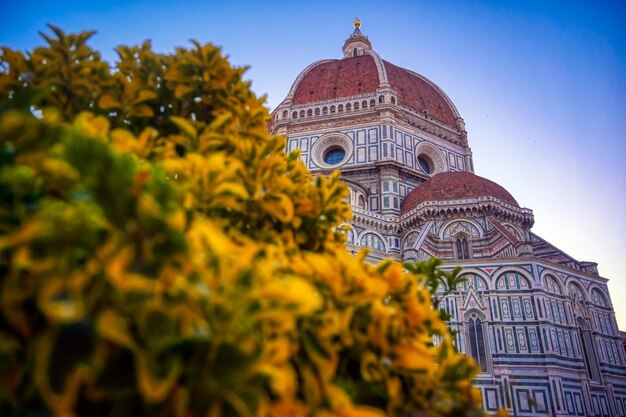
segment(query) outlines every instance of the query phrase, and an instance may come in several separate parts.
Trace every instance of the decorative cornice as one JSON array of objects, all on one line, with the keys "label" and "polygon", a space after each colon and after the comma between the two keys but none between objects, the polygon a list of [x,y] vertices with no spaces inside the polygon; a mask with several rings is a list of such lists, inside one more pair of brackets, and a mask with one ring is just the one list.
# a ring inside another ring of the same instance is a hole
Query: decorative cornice
[{"label": "decorative cornice", "polygon": [[523,208],[519,208],[506,203],[501,200],[491,196],[479,197],[465,199],[451,200],[427,201],[420,204],[407,213],[401,215],[400,220],[400,228],[405,229],[422,223],[427,220],[442,218],[448,218],[452,216],[469,215],[473,217],[484,216],[493,216],[499,219],[519,224],[526,228],[530,229],[534,223],[534,217],[531,209]]},{"label": "decorative cornice", "polygon": [[354,126],[355,124],[378,123],[380,119],[377,114],[373,112],[368,112],[371,114],[352,115],[357,117],[335,118],[330,119],[327,117],[325,121],[319,120],[311,121],[307,123],[305,122],[292,123],[287,126],[287,133],[295,133],[315,131],[320,131],[321,134],[326,129],[332,129],[337,127],[350,126]]},{"label": "decorative cornice", "polygon": [[[376,92],[325,100],[296,105],[292,105],[290,96],[273,111],[272,129],[285,125],[290,131],[292,126],[312,125],[316,126],[323,122],[331,120],[349,120],[353,116],[365,113],[379,114],[378,120],[383,120],[382,111],[391,112],[397,124],[409,129],[416,128],[433,136],[464,148],[468,146],[466,131],[456,129],[418,112],[411,108],[400,104],[382,103],[377,102],[380,93]],[[371,108],[331,113],[300,117],[294,119],[290,117],[292,112],[311,109],[322,106],[327,106],[351,103],[355,101],[365,100],[369,102],[372,99],[376,100],[375,108]],[[278,118],[278,114],[284,110],[288,110],[289,118]],[[316,65],[327,61],[320,61],[314,64]],[[299,81],[295,81],[293,89]],[[345,122],[338,125],[345,126]],[[388,90],[394,94],[394,90]]]}]

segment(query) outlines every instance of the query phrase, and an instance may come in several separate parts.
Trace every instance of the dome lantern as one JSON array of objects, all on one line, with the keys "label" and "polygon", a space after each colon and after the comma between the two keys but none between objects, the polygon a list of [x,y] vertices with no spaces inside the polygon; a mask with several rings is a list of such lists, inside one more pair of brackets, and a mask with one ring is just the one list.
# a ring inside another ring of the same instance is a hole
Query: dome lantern
[{"label": "dome lantern", "polygon": [[354,57],[365,54],[368,51],[372,51],[372,46],[367,36],[363,35],[360,29],[361,25],[361,21],[356,17],[353,24],[354,28],[353,32],[344,43],[343,48],[344,58]]}]

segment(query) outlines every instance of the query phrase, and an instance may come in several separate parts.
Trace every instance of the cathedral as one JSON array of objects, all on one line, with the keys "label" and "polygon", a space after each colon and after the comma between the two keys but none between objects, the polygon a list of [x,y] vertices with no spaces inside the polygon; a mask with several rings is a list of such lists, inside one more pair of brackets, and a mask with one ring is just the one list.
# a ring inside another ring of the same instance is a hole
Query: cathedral
[{"label": "cathedral", "polygon": [[312,172],[323,175],[340,169],[342,181],[349,187],[353,218],[347,229],[347,247],[352,253],[367,246],[372,263],[387,257],[410,262],[438,256],[448,270],[460,265],[465,281],[442,302],[451,317],[448,325],[456,331],[456,348],[473,357],[481,370],[474,382],[481,392],[485,411],[492,414],[502,407],[515,416],[626,416],[626,356],[605,279],[598,274],[597,263],[576,260],[531,231],[535,217],[530,209],[522,207],[506,189],[492,181],[474,174],[474,164],[463,119],[452,101],[434,82],[415,72],[394,65],[377,55],[357,18],[353,33],[343,42],[343,58],[315,61],[299,74],[285,99],[272,113],[271,133],[286,135],[288,152],[299,148],[302,160]]}]

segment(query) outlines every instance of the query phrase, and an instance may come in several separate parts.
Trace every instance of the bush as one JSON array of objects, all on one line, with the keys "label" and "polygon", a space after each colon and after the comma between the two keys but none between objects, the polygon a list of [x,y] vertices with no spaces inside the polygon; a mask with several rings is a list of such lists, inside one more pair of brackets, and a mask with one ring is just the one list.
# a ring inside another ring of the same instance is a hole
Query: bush
[{"label": "bush", "polygon": [[481,415],[477,393],[469,380],[477,371],[472,362],[456,352],[446,326],[432,304],[429,287],[443,276],[435,262],[404,267],[389,260],[374,267],[366,263],[364,251],[354,258],[347,253],[339,225],[351,216],[338,175],[312,177],[295,153],[284,153],[284,138],[267,134],[268,112],[243,79],[244,68],[232,68],[216,46],[193,43],[192,49],[178,48],[174,54],[153,53],[149,41],[140,46],[116,48],[120,60],[112,70],[86,43],[94,33],[66,34],[51,25],[52,35],[43,35],[48,45],[25,54],[3,47],[0,78],[0,325],[1,413],[18,415],[93,416],[288,416]]}]

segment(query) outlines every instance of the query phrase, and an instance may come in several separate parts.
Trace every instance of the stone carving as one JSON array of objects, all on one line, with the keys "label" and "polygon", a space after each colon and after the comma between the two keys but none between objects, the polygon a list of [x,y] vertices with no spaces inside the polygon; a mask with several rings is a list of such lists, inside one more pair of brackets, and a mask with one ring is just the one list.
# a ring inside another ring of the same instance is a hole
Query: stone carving
[{"label": "stone carving", "polygon": [[[338,133],[333,133],[322,136],[314,142],[311,153],[312,154],[313,162],[318,166],[324,168],[335,168],[349,161],[353,153],[354,149],[352,141],[350,137],[344,134]],[[338,165],[329,165],[323,159],[325,151],[334,146],[342,148],[345,152],[345,156],[342,162]]]},{"label": "stone carving", "polygon": [[532,255],[533,253],[533,248],[531,244],[519,244],[521,245],[517,245],[515,249],[516,249],[517,256],[525,256]]},{"label": "stone carving", "polygon": [[405,239],[404,244],[404,249],[406,249],[413,248],[416,242],[419,235],[417,231],[414,231],[409,233]]},{"label": "stone carving", "polygon": [[428,156],[432,161],[434,165],[432,175],[441,172],[448,171],[447,161],[445,157],[442,152],[437,147],[430,143],[423,141],[416,146],[414,155],[415,159],[415,165],[418,166],[419,164],[417,160],[418,156],[424,154]]},{"label": "stone carving", "polygon": [[403,255],[403,260],[406,261],[417,261],[418,259],[418,253],[416,250],[412,249],[408,250],[406,250]]},{"label": "stone carving", "polygon": [[475,238],[481,237],[479,231],[473,224],[463,221],[457,221],[447,226],[443,233],[443,239],[450,239],[456,236],[457,234],[462,233],[466,235]]}]

